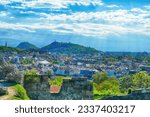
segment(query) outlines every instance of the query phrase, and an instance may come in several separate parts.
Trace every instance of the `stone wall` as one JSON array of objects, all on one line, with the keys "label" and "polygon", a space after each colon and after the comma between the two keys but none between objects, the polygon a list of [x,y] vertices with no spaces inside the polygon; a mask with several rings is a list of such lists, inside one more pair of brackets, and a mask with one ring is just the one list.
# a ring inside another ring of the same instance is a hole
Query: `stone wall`
[{"label": "stone wall", "polygon": [[63,80],[63,84],[59,93],[58,94],[54,94],[50,93],[50,86],[48,82],[48,77],[46,76],[39,76],[39,80],[32,82],[26,82],[25,81],[24,86],[27,91],[29,97],[34,100],[92,100],[93,98],[93,89],[92,83],[85,78],[81,78],[65,79]]},{"label": "stone wall", "polygon": [[137,90],[132,92],[132,93],[125,96],[118,96],[104,97],[103,100],[150,100],[150,89],[145,89],[141,90]]}]

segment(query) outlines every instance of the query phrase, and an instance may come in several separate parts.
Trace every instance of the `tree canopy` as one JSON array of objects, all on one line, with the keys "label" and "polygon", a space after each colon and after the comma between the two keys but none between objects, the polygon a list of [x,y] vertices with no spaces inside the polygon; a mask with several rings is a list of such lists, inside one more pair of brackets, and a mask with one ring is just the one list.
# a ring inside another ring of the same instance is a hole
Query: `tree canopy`
[{"label": "tree canopy", "polygon": [[119,81],[119,80],[113,77],[109,77],[106,72],[98,72],[94,75],[93,76],[93,83],[94,95],[100,95],[97,97],[101,98],[107,96],[117,95],[120,94]]}]

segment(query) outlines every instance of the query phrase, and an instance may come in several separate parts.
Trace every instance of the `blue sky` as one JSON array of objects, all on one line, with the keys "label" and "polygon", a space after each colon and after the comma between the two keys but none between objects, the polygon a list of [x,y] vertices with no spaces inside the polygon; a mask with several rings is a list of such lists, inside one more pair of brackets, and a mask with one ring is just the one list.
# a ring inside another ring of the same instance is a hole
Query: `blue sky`
[{"label": "blue sky", "polygon": [[48,44],[56,40],[56,41],[71,42],[93,47],[99,50],[106,51],[150,51],[150,0],[0,0],[0,39],[0,43],[2,46],[4,41],[11,40],[9,44],[15,46],[22,41],[28,41],[40,47]]}]

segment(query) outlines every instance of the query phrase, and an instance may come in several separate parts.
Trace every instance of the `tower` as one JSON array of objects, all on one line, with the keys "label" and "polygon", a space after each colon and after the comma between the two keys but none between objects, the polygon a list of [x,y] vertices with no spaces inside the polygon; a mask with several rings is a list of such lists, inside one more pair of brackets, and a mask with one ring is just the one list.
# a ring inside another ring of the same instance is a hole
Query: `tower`
[{"label": "tower", "polygon": [[6,41],[5,43],[5,47],[9,46],[8,45]]}]

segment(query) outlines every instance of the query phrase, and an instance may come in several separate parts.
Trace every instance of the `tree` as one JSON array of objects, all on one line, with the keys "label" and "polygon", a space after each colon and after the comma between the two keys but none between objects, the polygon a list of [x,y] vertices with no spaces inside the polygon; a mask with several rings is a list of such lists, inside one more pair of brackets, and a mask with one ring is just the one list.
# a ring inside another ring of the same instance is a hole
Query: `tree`
[{"label": "tree", "polygon": [[101,94],[106,95],[106,94],[109,95],[116,95],[120,93],[119,82],[116,78],[110,78],[104,81],[98,85],[97,86],[96,88]]},{"label": "tree", "polygon": [[52,71],[50,70],[48,70],[48,77],[50,78],[52,74]]},{"label": "tree", "polygon": [[30,70],[32,71],[26,71],[25,73],[26,77],[28,75],[38,75],[38,72],[34,69]]},{"label": "tree", "polygon": [[125,92],[127,93],[129,89],[135,90],[138,89],[149,88],[150,86],[150,76],[145,72],[139,72],[133,75],[128,75],[123,77],[119,79],[120,81],[120,89],[122,93],[126,93]]},{"label": "tree", "polygon": [[120,88],[119,81],[118,79],[113,77],[109,77],[106,72],[98,72],[93,76],[94,80],[93,84],[94,94],[96,97],[96,99],[98,95],[99,97],[100,98],[107,96],[117,95],[120,94]]},{"label": "tree", "polygon": [[145,72],[138,72],[140,73],[135,73],[137,74],[133,75],[133,82],[136,88],[149,88],[150,86],[150,76]]},{"label": "tree", "polygon": [[119,78],[120,84],[120,91],[123,93],[127,93],[129,88],[131,89],[135,89],[133,88],[135,87],[133,81],[133,76],[131,75],[127,75],[121,78]]},{"label": "tree", "polygon": [[101,83],[105,80],[108,79],[107,73],[105,72],[97,72],[97,73],[93,75],[93,82],[97,84]]},{"label": "tree", "polygon": [[0,66],[0,76],[1,78],[0,79],[6,80],[12,82],[18,83],[22,83],[23,79],[23,75],[12,65],[4,64]]},{"label": "tree", "polygon": [[22,73],[18,72],[13,72],[15,73],[11,73],[7,75],[5,79],[8,81],[17,83],[22,84],[23,84],[23,79],[24,77]]},{"label": "tree", "polygon": [[39,76],[37,71],[34,69],[33,69],[30,71],[25,72],[24,76],[25,74],[24,81],[26,83],[32,83],[30,82],[34,83],[32,82],[38,82],[40,80],[40,76]]}]

